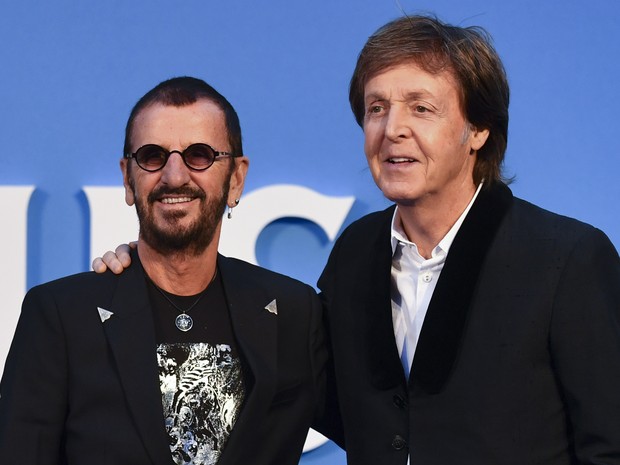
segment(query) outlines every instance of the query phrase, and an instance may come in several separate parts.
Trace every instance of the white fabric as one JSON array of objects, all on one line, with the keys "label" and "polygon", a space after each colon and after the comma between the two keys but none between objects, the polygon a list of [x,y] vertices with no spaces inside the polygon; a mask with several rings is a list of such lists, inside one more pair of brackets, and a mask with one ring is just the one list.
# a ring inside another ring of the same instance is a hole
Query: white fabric
[{"label": "white fabric", "polygon": [[416,245],[408,239],[403,229],[397,207],[392,218],[391,235],[391,242],[393,255],[391,273],[391,299],[393,326],[396,342],[406,378],[409,379],[410,370],[424,320],[434,291],[445,262],[450,247],[466,216],[478,195],[483,184],[480,184],[469,204],[448,232],[431,253],[431,258],[427,259],[421,256]]}]

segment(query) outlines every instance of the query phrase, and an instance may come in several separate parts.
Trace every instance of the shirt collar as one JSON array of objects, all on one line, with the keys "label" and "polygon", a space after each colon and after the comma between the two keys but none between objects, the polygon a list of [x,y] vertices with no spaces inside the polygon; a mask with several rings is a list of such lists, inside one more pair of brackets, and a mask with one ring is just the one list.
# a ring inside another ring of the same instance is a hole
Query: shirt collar
[{"label": "shirt collar", "polygon": [[[432,252],[432,256],[442,252],[446,255],[450,247],[463,222],[476,199],[482,187],[483,183],[480,183],[477,188],[470,202],[457,220],[448,232],[442,239]],[[414,247],[417,252],[417,246],[407,238],[403,228],[402,223],[398,214],[398,206],[397,206],[392,217],[391,228],[391,245],[393,255],[396,250],[398,243],[402,243],[414,246]]]}]

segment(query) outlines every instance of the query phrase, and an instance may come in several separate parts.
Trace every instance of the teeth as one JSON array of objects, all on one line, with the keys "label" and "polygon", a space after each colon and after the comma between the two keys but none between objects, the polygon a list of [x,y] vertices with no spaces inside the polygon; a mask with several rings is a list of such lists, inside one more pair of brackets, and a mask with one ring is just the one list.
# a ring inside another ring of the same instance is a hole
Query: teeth
[{"label": "teeth", "polygon": [[397,157],[395,158],[390,158],[388,161],[391,163],[414,162],[416,160],[408,158],[402,157]]},{"label": "teeth", "polygon": [[192,199],[188,197],[181,197],[177,198],[165,198],[161,200],[162,203],[169,204],[181,203],[186,202],[190,202]]}]

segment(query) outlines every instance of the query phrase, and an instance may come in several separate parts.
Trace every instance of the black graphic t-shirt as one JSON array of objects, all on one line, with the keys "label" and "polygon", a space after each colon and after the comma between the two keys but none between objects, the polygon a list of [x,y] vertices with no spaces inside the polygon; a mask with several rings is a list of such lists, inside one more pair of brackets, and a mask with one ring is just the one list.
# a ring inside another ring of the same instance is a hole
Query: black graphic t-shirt
[{"label": "black graphic t-shirt", "polygon": [[[216,277],[199,301],[188,313],[193,321],[193,327],[185,333],[175,327],[175,318],[180,312],[149,282],[149,295],[153,308],[156,331],[159,375],[166,430],[170,440],[170,448],[174,462],[180,465],[212,465],[217,463],[243,404],[245,389],[241,358],[238,352],[220,279]],[[166,294],[180,309],[188,309],[200,296],[178,296]]]}]

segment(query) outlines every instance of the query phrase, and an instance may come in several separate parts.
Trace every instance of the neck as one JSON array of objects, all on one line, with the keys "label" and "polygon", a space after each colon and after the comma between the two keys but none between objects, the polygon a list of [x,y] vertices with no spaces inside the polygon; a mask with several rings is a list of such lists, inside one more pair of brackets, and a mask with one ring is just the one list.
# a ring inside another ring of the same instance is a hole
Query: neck
[{"label": "neck", "polygon": [[170,293],[178,295],[195,295],[204,290],[210,283],[216,271],[218,239],[214,239],[204,251],[198,254],[192,254],[182,251],[171,253],[163,254],[153,248],[143,240],[138,240],[138,254],[143,267],[149,278],[160,288]]},{"label": "neck", "polygon": [[404,231],[408,239],[416,244],[419,252],[426,259],[430,258],[433,250],[445,236],[461,215],[475,194],[477,186],[470,184],[452,195],[441,195],[429,194],[423,198],[407,204],[398,204],[398,214]]}]

